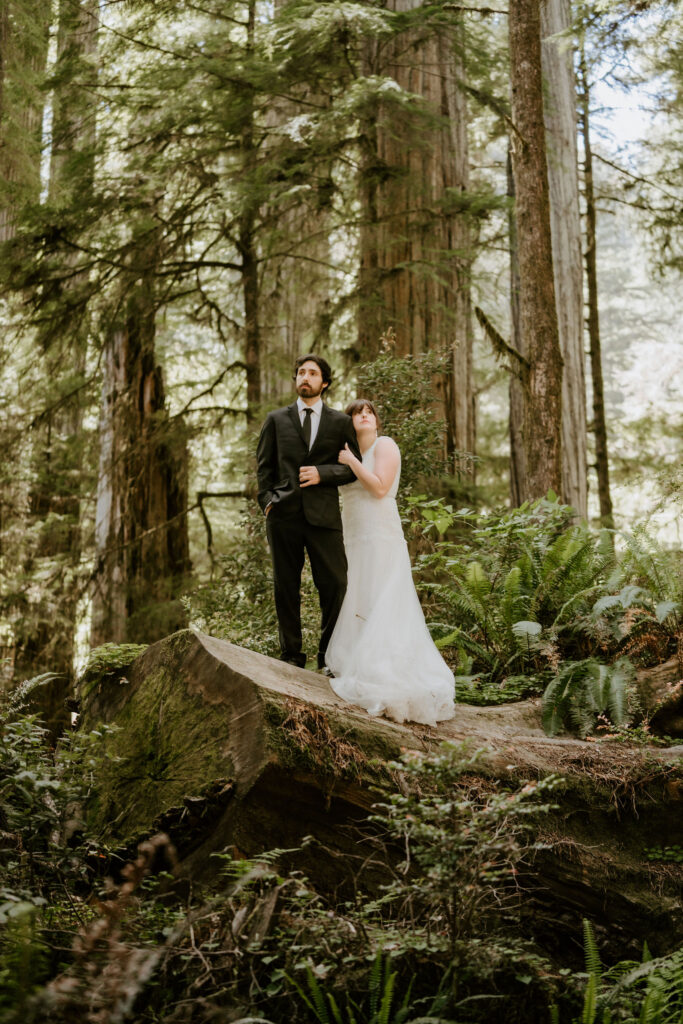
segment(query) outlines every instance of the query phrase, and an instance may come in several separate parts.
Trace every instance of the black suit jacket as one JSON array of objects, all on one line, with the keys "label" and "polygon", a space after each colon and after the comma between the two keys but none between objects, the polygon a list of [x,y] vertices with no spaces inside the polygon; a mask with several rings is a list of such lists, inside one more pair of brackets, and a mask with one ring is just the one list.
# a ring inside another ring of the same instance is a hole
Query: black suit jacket
[{"label": "black suit jacket", "polygon": [[[269,515],[278,519],[301,515],[312,525],[341,529],[341,520],[337,488],[356,479],[351,469],[337,462],[339,452],[347,442],[358,458],[360,454],[351,418],[344,413],[330,408],[323,403],[318,431],[313,445],[309,451],[304,440],[297,403],[269,413],[263,425],[257,447],[258,502],[263,511],[272,503]],[[303,488],[299,484],[299,470],[301,466],[316,466],[320,475],[320,483]]]}]

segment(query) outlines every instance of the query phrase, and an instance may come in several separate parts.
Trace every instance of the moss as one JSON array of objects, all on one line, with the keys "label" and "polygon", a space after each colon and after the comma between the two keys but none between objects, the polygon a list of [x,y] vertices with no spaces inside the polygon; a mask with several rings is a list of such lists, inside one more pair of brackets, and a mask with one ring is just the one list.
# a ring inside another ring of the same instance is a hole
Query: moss
[{"label": "moss", "polygon": [[96,648],[91,651],[85,668],[78,681],[77,688],[81,697],[86,699],[105,681],[110,682],[118,680],[126,669],[147,649],[147,645],[135,644],[121,644],[107,643]]},{"label": "moss", "polygon": [[199,792],[212,778],[233,776],[234,767],[220,739],[222,730],[228,728],[217,708],[214,714],[208,714],[201,698],[188,694],[186,680],[176,677],[162,665],[145,678],[145,686],[134,691],[117,716],[115,731],[104,739],[104,759],[98,771],[97,795],[88,812],[90,823],[100,832],[126,838],[143,829],[166,808],[180,804],[188,793]]}]

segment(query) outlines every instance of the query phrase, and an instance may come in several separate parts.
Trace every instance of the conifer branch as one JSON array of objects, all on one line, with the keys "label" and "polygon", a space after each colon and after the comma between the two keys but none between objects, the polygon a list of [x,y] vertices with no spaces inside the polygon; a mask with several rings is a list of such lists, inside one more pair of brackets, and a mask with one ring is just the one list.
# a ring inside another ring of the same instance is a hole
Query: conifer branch
[{"label": "conifer branch", "polygon": [[[511,357],[512,362],[522,374],[526,374],[530,369],[530,365],[528,361],[517,349],[504,339],[487,317],[480,307],[475,306],[475,314],[484,331],[491,342],[494,351],[498,357]],[[510,372],[515,372],[511,365],[509,368]]]},{"label": "conifer branch", "polygon": [[182,416],[188,411],[193,404],[201,398],[212,393],[228,374],[234,370],[240,369],[246,371],[246,364],[241,360],[236,360],[223,369],[221,372],[207,388],[190,398],[182,410],[176,415]]},{"label": "conifer branch", "polygon": [[634,181],[644,184],[660,192],[668,198],[679,204],[680,198],[672,194],[652,180],[635,174],[622,167],[597,153],[593,153],[593,157],[608,166],[624,176],[629,178]]}]

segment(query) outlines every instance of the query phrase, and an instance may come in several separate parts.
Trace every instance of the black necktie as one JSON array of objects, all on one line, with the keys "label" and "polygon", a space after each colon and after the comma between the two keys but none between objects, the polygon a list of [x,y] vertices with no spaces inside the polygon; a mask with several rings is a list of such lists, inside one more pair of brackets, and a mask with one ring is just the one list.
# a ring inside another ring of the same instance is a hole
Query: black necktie
[{"label": "black necktie", "polygon": [[311,437],[311,424],[312,408],[304,408],[303,436],[308,450],[310,449]]}]

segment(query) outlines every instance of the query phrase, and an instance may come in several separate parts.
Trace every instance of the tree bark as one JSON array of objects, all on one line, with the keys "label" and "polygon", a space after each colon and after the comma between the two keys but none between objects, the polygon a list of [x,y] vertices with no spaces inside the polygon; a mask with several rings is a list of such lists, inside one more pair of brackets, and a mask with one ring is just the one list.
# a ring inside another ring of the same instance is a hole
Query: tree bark
[{"label": "tree bark", "polygon": [[[519,367],[513,364],[510,368],[509,391],[510,486],[510,498],[512,507],[519,507],[524,500],[526,473],[523,424],[524,420],[524,392],[523,375]],[[511,151],[509,146],[507,157],[507,193],[512,202],[508,215],[508,225],[510,260],[510,300],[511,344],[522,356],[526,356],[520,322],[520,285],[516,214],[514,206],[515,191]]]},{"label": "tree bark", "polygon": [[550,216],[555,292],[560,345],[564,367],[562,381],[562,422],[563,498],[583,518],[587,517],[586,393],[583,324],[582,234],[580,212],[576,111],[576,86],[571,47],[567,45],[567,32],[571,26],[571,10],[569,0],[547,0],[541,3],[542,63],[545,87],[545,118],[550,198]]},{"label": "tree bark", "polygon": [[[463,197],[468,185],[468,161],[466,101],[459,82],[463,75],[462,59],[458,54],[458,29],[447,36],[442,33],[403,34],[389,43],[369,45],[365,73],[389,75],[403,88],[423,97],[428,111],[447,120],[442,125],[427,125],[417,111],[397,114],[394,108],[380,107],[375,118],[364,125],[359,325],[357,359],[371,360],[378,354],[381,336],[390,326],[395,331],[397,356],[435,350],[451,352],[452,375],[449,381],[440,381],[440,415],[446,419],[449,450],[473,451],[475,443],[471,356],[472,338],[469,278],[472,243]],[[421,6],[420,0],[390,0],[389,9],[402,13]]]},{"label": "tree bark", "polygon": [[[262,307],[261,368],[262,398],[269,403],[285,404],[291,401],[293,366],[298,355],[316,351],[329,357],[330,329],[332,320],[331,301],[335,288],[331,266],[330,243],[331,223],[330,212],[336,189],[330,160],[318,156],[307,184],[311,186],[312,198],[306,203],[295,203],[288,209],[273,210],[281,237],[287,239],[292,251],[286,256],[270,260],[263,270],[261,289]],[[289,88],[286,95],[272,98],[265,113],[267,128],[265,151],[269,149],[271,131],[281,160],[301,158],[298,150],[305,145],[295,140],[285,143],[282,130],[284,124],[304,110],[324,109],[328,101],[326,95],[308,83],[298,82]],[[275,10],[279,16],[286,7],[286,0],[275,0]]]},{"label": "tree bark", "polygon": [[[74,648],[79,600],[80,524],[82,473],[82,389],[74,385],[84,378],[89,327],[79,309],[78,292],[87,285],[87,274],[72,273],[60,299],[66,312],[61,321],[64,330],[56,335],[53,327],[37,330],[36,346],[44,363],[46,381],[60,382],[68,375],[72,395],[63,399],[35,425],[32,432],[34,481],[30,496],[31,533],[37,537],[37,548],[25,570],[28,576],[37,568],[50,564],[53,576],[49,586],[31,588],[41,594],[38,602],[26,610],[14,660],[14,673],[16,680],[51,671],[57,678],[41,690],[41,713],[50,731],[55,735],[71,722],[64,700],[74,683]],[[86,201],[93,188],[95,128],[91,94],[82,87],[84,76],[95,76],[94,58],[97,52],[98,0],[86,0],[82,3],[60,3],[59,10],[56,74],[59,83],[53,94],[49,197],[67,207],[75,200]],[[74,266],[77,258],[71,249],[61,255],[64,265]]]},{"label": "tree bark", "polygon": [[591,369],[593,416],[593,431],[595,439],[596,465],[600,511],[600,522],[603,527],[613,528],[614,521],[609,478],[608,446],[604,399],[604,390],[602,370],[596,250],[596,209],[593,178],[592,153],[590,130],[590,89],[583,47],[579,57],[581,128],[584,150],[584,184],[586,219],[586,237],[585,260],[588,291],[588,314],[587,318]]},{"label": "tree bark", "polygon": [[[243,198],[244,206],[239,218],[238,235],[238,249],[241,260],[242,287],[244,307],[244,344],[246,376],[247,421],[252,424],[257,417],[261,399],[261,345],[259,316],[260,310],[259,267],[255,235],[255,226],[258,208],[250,195]],[[245,85],[245,111],[241,139],[241,145],[246,175],[253,170],[256,158],[253,99],[249,85]],[[255,39],[256,9],[255,0],[249,0],[247,16],[246,62],[253,52]]]},{"label": "tree bark", "polygon": [[91,193],[94,175],[95,115],[92,99],[92,89],[86,88],[84,82],[96,79],[99,23],[99,0],[63,0],[59,5],[56,72],[60,81],[53,95],[52,140],[50,158],[49,196],[51,200],[82,198]]},{"label": "tree bark", "polygon": [[548,173],[546,160],[541,60],[540,13],[538,0],[511,0],[509,15],[513,139],[513,169],[515,182],[520,282],[520,323],[529,363],[524,384],[524,443],[526,463],[525,499],[542,498],[550,489],[562,496],[562,461],[561,414],[562,365],[555,299],[550,222]]},{"label": "tree bark", "polygon": [[187,619],[179,600],[190,567],[187,522],[187,459],[186,438],[182,421],[170,421],[165,407],[162,371],[154,356],[155,324],[154,273],[156,262],[156,232],[148,230],[135,247],[136,270],[131,269],[127,298],[119,320],[104,342],[96,528],[97,563],[93,583],[91,646],[109,642],[150,642],[182,626]]}]

